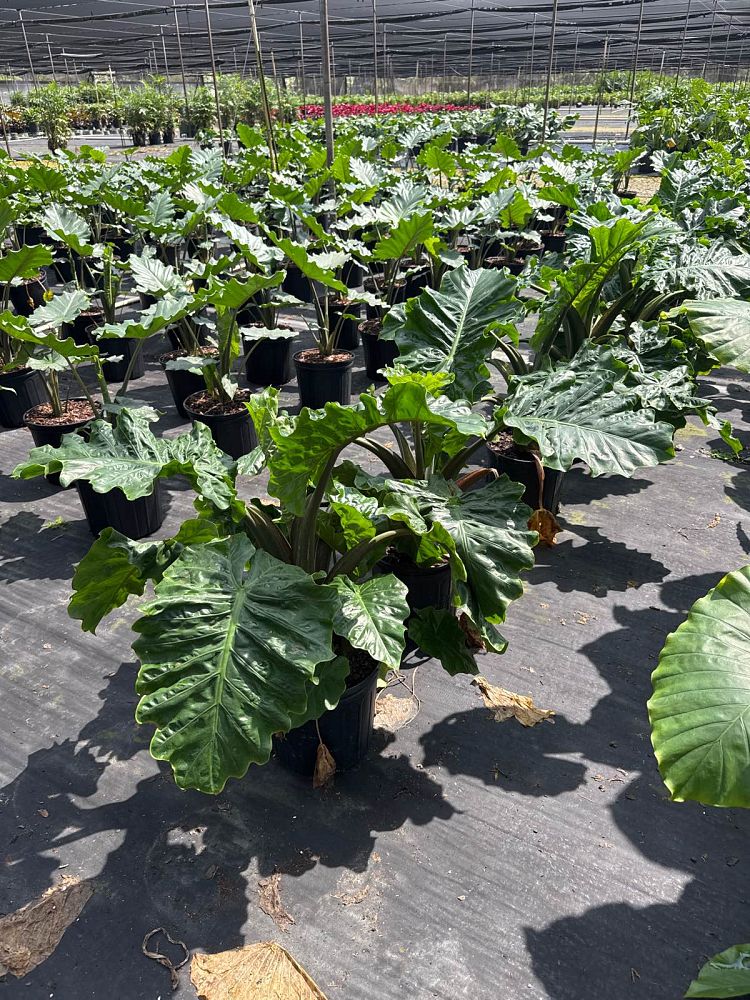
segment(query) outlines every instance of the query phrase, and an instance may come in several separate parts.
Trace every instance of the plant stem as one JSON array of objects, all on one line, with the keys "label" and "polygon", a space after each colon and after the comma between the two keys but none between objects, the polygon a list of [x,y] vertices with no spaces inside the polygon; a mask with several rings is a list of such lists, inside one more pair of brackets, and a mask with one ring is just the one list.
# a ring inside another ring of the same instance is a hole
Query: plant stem
[{"label": "plant stem", "polygon": [[337,576],[342,575],[350,576],[369,552],[382,545],[403,537],[411,536],[410,528],[405,528],[392,529],[382,532],[369,539],[364,540],[342,555],[332,568],[326,579],[327,583]]}]

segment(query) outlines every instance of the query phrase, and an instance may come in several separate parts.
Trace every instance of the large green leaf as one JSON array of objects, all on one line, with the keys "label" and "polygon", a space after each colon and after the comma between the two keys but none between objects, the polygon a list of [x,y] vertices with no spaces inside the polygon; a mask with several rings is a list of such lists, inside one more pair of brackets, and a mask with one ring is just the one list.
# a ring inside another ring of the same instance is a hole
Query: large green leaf
[{"label": "large green leaf", "polygon": [[303,409],[290,428],[288,418],[267,429],[275,444],[269,463],[269,493],[281,500],[291,513],[299,515],[303,512],[309,484],[318,482],[327,464],[334,461],[343,448],[360,437],[388,424],[414,421],[439,427],[454,428],[465,434],[483,434],[486,425],[482,417],[472,413],[467,404],[452,401],[444,397],[432,397],[417,380],[391,385],[381,398],[364,392],[356,405],[348,406],[330,402],[321,410]]},{"label": "large green leaf", "polygon": [[212,519],[198,518],[184,521],[176,537],[165,541],[151,542],[133,541],[110,527],[105,528],[76,568],[72,583],[73,594],[67,608],[71,618],[80,619],[82,630],[93,632],[105,616],[125,603],[131,595],[141,596],[148,581],[158,582],[166,568],[173,562],[186,546],[208,542],[218,537],[218,526]]},{"label": "large green leaf", "polygon": [[464,493],[454,484],[435,477],[426,483],[393,481],[390,488],[395,496],[411,496],[417,500],[420,513],[429,521],[438,525],[452,540],[454,548],[452,563],[454,582],[465,582],[474,596],[476,607],[483,617],[495,622],[503,621],[509,604],[522,595],[524,589],[519,575],[534,566],[533,546],[537,540],[536,533],[527,529],[531,510],[519,501],[524,488],[503,475],[480,489]]},{"label": "large green leaf", "polygon": [[687,301],[682,308],[687,315],[692,330],[704,343],[712,355],[719,363],[732,366],[744,372],[750,372],[750,303],[731,299],[717,299],[705,301]]},{"label": "large green leaf", "polygon": [[93,356],[97,354],[97,348],[92,345],[79,345],[71,338],[58,337],[57,332],[66,323],[72,323],[79,314],[90,305],[90,299],[86,293],[78,290],[67,292],[61,292],[43,306],[37,307],[29,318],[6,311],[0,314],[0,329],[16,340],[53,352],[63,358],[74,360]]},{"label": "large green leaf", "polygon": [[445,388],[449,395],[475,401],[489,388],[487,361],[497,341],[487,328],[494,322],[507,322],[519,317],[519,303],[514,298],[516,280],[497,270],[471,269],[463,266],[446,273],[441,283],[440,290],[426,289],[416,298],[411,299],[402,310],[391,311],[385,319],[381,339],[395,341],[399,351],[399,364],[416,371],[449,372],[455,376],[453,384]]},{"label": "large green leaf", "polygon": [[374,259],[384,261],[402,259],[411,253],[433,235],[433,227],[432,214],[428,212],[403,218],[394,226],[389,235],[376,243],[373,251]]},{"label": "large green leaf", "polygon": [[467,642],[467,636],[461,627],[454,611],[434,608],[425,608],[417,611],[409,622],[409,636],[417,645],[424,654],[438,660],[446,671],[452,676],[464,673],[474,674],[478,671],[474,656]]},{"label": "large green leaf", "polygon": [[118,488],[131,500],[150,495],[158,478],[174,475],[185,475],[197,491],[220,509],[228,508],[235,496],[229,472],[232,462],[214,443],[209,428],[197,422],[189,432],[172,439],[156,438],[149,428],[150,417],[142,415],[136,410],[121,409],[115,427],[104,420],[93,421],[88,428],[88,439],[77,433],[65,434],[58,448],[46,445],[32,449],[28,459],[15,468],[12,477],[24,479],[59,472],[61,484],[66,487],[78,480],[87,480],[96,492],[102,493]]},{"label": "large green leaf", "polygon": [[393,575],[374,576],[363,583],[357,583],[346,577],[340,576],[331,581],[338,591],[341,601],[334,624],[335,632],[347,639],[353,647],[366,651],[376,661],[394,669],[399,667],[404,649],[404,624],[409,614],[409,607],[406,601],[407,587]]},{"label": "large green leaf", "polygon": [[144,340],[158,333],[188,316],[194,315],[196,311],[194,296],[184,294],[179,296],[168,295],[149,307],[137,316],[115,323],[107,323],[95,330],[97,338],[110,339],[118,339],[127,338]]},{"label": "large green leaf", "polygon": [[295,264],[303,274],[313,281],[317,281],[327,287],[345,294],[348,290],[346,285],[335,276],[333,270],[326,266],[327,262],[323,257],[320,263],[315,256],[308,254],[305,247],[286,238],[278,239],[273,232],[269,232],[269,236],[289,260]]},{"label": "large green leaf", "polygon": [[272,275],[253,274],[245,280],[239,280],[233,277],[227,280],[212,278],[207,289],[197,296],[199,305],[211,305],[220,310],[238,310],[243,307],[260,291],[279,286],[284,281],[284,273],[280,271]]},{"label": "large green leaf", "polygon": [[565,369],[542,372],[518,379],[496,416],[507,426],[517,431],[516,437],[523,443],[533,442],[537,445],[543,464],[550,468],[567,471],[577,459],[589,465],[592,475],[615,474],[630,476],[639,468],[654,466],[673,457],[672,426],[655,420],[653,410],[642,409],[638,394],[617,383],[615,375],[606,371],[586,370],[579,372]]},{"label": "large green leaf", "polygon": [[150,745],[154,758],[169,761],[179,786],[216,794],[221,791],[229,777],[243,777],[251,763],[264,763],[270,755],[273,733],[285,732],[305,713],[317,665],[332,660],[332,624],[339,602],[335,589],[316,584],[306,572],[254,549],[244,534],[186,550],[167,570],[134,628],[140,635],[133,647],[142,662],[136,687],[141,697],[136,718],[157,727]]},{"label": "large green leaf", "polygon": [[675,801],[694,800],[707,804],[729,807],[750,807],[750,565],[724,577],[716,587],[693,605],[687,619],[667,640],[653,675],[654,690],[648,706],[652,730],[652,741],[661,774]]},{"label": "large green leaf", "polygon": [[151,251],[150,255],[145,253],[140,256],[132,255],[128,258],[128,266],[133,277],[135,286],[139,292],[155,295],[174,295],[185,294],[186,290],[185,282],[173,266],[161,262]]},{"label": "large green leaf", "polygon": [[8,285],[16,279],[27,279],[36,277],[40,269],[51,264],[53,260],[53,255],[48,247],[40,245],[25,245],[19,250],[10,250],[4,256],[0,257],[0,282]]},{"label": "large green leaf", "polygon": [[686,998],[727,998],[744,997],[750,994],[750,943],[732,947],[714,956],[702,967],[696,980],[691,983],[685,995]]},{"label": "large green leaf", "polygon": [[93,251],[91,231],[87,222],[81,215],[61,204],[52,204],[47,207],[40,217],[40,222],[44,229],[56,240],[62,243],[74,252],[83,256],[90,255]]},{"label": "large green leaf", "polygon": [[750,255],[733,253],[731,249],[722,243],[715,243],[705,246],[692,240],[688,242],[682,240],[668,246],[655,260],[648,263],[644,276],[648,283],[661,292],[682,289],[699,298],[741,296],[746,298],[750,291]]}]

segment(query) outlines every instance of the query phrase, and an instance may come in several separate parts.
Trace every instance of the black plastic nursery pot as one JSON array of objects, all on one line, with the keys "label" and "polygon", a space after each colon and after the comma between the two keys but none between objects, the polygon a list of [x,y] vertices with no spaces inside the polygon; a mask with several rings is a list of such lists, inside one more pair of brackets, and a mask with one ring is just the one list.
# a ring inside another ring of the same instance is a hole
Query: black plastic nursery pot
[{"label": "black plastic nursery pot", "polygon": [[[409,558],[397,553],[389,553],[376,564],[375,572],[379,574],[393,573],[407,588],[406,599],[411,613],[430,607],[447,611],[451,606],[452,581],[450,564],[446,562],[430,566],[419,565]],[[407,636],[404,657],[414,650],[419,648],[415,642]]]},{"label": "black plastic nursery pot", "polygon": [[308,349],[295,354],[293,359],[296,371],[301,405],[316,409],[324,406],[326,402],[337,402],[347,406],[351,400],[351,379],[354,356],[348,351],[339,351],[327,358],[321,356],[316,349]]},{"label": "black plastic nursery pot", "polygon": [[[51,405],[47,403],[37,405],[24,414],[23,421],[30,431],[36,447],[47,445],[58,448],[64,435],[75,431],[85,426],[96,417],[91,411],[90,402],[82,396],[63,402],[63,418],[53,424],[44,419],[51,417]],[[44,476],[48,482],[56,486],[60,485],[59,473],[52,473]]]},{"label": "black plastic nursery pot", "polygon": [[18,428],[24,426],[24,414],[34,407],[48,402],[49,398],[47,394],[43,377],[40,371],[25,368],[0,374],[0,426],[8,428]]},{"label": "black plastic nursery pot", "polygon": [[194,372],[186,369],[175,369],[167,367],[167,363],[180,357],[187,357],[187,352],[183,350],[175,350],[161,355],[158,360],[165,373],[172,397],[179,415],[186,419],[190,418],[184,406],[185,400],[190,396],[205,390],[205,382],[201,371]]},{"label": "black plastic nursery pot", "polygon": [[74,342],[80,346],[85,346],[91,343],[90,331],[103,323],[104,315],[103,310],[94,308],[81,313],[76,318],[73,322],[62,324],[62,332],[63,336],[74,340]]},{"label": "black plastic nursery pot", "polygon": [[395,341],[388,341],[380,339],[380,320],[369,320],[359,325],[359,330],[363,349],[366,373],[371,381],[383,381],[382,369],[391,366],[398,356],[398,349]]},{"label": "black plastic nursery pot", "polygon": [[337,771],[350,770],[360,764],[367,753],[372,736],[378,673],[377,665],[373,659],[371,674],[346,689],[336,708],[323,714],[317,721],[311,721],[275,740],[276,755],[280,763],[296,773],[309,777],[314,773],[318,747],[321,740],[335,759]]},{"label": "black plastic nursery pot", "polygon": [[[247,357],[245,363],[246,375],[248,382],[261,386],[270,386],[279,387],[284,385],[292,379],[294,372],[292,357],[294,340],[296,336],[295,331],[289,330],[289,337],[283,338],[266,339],[259,342]],[[250,343],[245,341],[245,351],[249,349]]]},{"label": "black plastic nursery pot", "polygon": [[[102,360],[102,369],[105,379],[109,383],[123,382],[132,358],[136,355],[130,377],[131,381],[141,378],[145,375],[145,368],[141,341],[133,338],[99,340],[99,349]],[[103,360],[109,357],[119,357],[121,360],[113,361]]]},{"label": "black plastic nursery pot", "polygon": [[9,299],[15,310],[19,315],[27,317],[31,315],[35,309],[43,305],[45,293],[47,289],[46,272],[40,271],[36,277],[23,281],[16,285],[11,285],[9,289]]},{"label": "black plastic nursery pot", "polygon": [[[524,493],[520,500],[534,511],[539,508],[539,477],[537,465],[533,458],[525,456],[520,450],[499,451],[489,447],[487,449],[492,467],[501,473],[505,473],[511,479],[524,485]],[[559,509],[564,473],[556,470],[544,467],[543,507],[555,514]]]},{"label": "black plastic nursery pot", "polygon": [[111,527],[134,540],[148,536],[160,528],[165,518],[165,510],[160,481],[156,481],[151,495],[133,500],[129,500],[122,491],[116,488],[105,493],[97,493],[88,481],[80,480],[76,485],[90,530],[95,537],[106,527]]},{"label": "black plastic nursery pot", "polygon": [[339,321],[339,317],[343,314],[353,318],[346,318],[341,321],[338,334],[337,348],[347,350],[353,350],[359,347],[360,342],[358,329],[361,321],[362,303],[352,303],[347,301],[337,300],[329,303],[329,308],[331,327],[335,328]]},{"label": "black plastic nursery pot", "polygon": [[[405,302],[407,298],[407,284],[405,280],[401,280],[396,283],[392,304],[399,304]],[[369,277],[364,280],[364,288],[367,292],[380,296],[382,288],[382,279]],[[382,318],[387,311],[387,307],[383,306],[373,306],[368,304],[366,307],[366,315],[367,319],[371,319]]]},{"label": "black plastic nursery pot", "polygon": [[405,280],[404,289],[404,299],[407,300],[410,298],[418,296],[429,285],[429,271],[425,269],[408,275]]},{"label": "black plastic nursery pot", "polygon": [[250,392],[241,392],[237,394],[231,404],[214,405],[204,389],[189,396],[183,403],[187,415],[192,420],[206,424],[209,428],[216,445],[231,457],[236,459],[251,452],[257,445],[257,439],[251,417],[244,403],[250,396]]},{"label": "black plastic nursery pot", "polygon": [[363,267],[357,262],[350,259],[344,265],[342,269],[342,281],[346,284],[348,288],[356,288],[361,287],[365,274]]},{"label": "black plastic nursery pot", "polygon": [[567,238],[565,233],[551,233],[542,233],[542,242],[545,250],[549,252],[563,252],[566,246]]},{"label": "black plastic nursery pot", "polygon": [[294,296],[303,302],[312,302],[312,292],[309,280],[294,263],[290,263],[281,287],[284,292]]}]

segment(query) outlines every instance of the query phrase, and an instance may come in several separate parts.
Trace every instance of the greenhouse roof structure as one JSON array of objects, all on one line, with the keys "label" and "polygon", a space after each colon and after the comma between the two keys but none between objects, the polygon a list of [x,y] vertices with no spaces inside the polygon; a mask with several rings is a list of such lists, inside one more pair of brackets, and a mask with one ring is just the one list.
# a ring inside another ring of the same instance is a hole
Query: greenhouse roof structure
[{"label": "greenhouse roof structure", "polygon": [[[329,0],[330,34],[335,72],[337,76],[373,74],[376,52],[382,70],[394,76],[465,75],[471,64],[474,72],[513,75],[541,70],[548,57],[555,5],[556,11],[554,66],[559,73],[600,67],[606,57],[609,68],[630,69],[637,54],[639,68],[704,73],[717,78],[742,72],[750,50],[750,0],[558,0],[557,5],[539,0],[394,0]],[[30,77],[33,71],[46,77],[67,65],[79,72],[110,72],[136,78],[151,71],[177,73],[180,56],[187,74],[204,74],[209,66],[209,21],[218,69],[224,72],[253,72],[248,0],[66,0],[6,0],[0,12],[6,70],[15,76]],[[266,57],[273,56],[279,74],[320,73],[319,0],[257,0],[257,21]]]}]

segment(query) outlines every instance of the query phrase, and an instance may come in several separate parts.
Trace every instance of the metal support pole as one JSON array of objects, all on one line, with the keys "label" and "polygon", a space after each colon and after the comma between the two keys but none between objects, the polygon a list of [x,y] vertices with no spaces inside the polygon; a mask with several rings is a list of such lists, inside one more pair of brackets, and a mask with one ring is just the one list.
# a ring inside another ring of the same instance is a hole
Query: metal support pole
[{"label": "metal support pole", "polygon": [[300,11],[299,17],[300,58],[301,79],[302,99],[303,106],[306,102],[306,95],[307,91],[306,86],[305,63],[304,43],[303,22],[302,14]]},{"label": "metal support pole", "polygon": [[54,83],[57,83],[57,78],[49,39],[49,35],[45,35],[45,38],[48,52],[51,70]]},{"label": "metal support pole", "polygon": [[551,32],[550,33],[549,52],[546,82],[544,107],[542,133],[542,143],[546,138],[547,127],[549,115],[549,101],[554,60],[557,26],[558,4],[558,0],[553,0]]},{"label": "metal support pole", "polygon": [[[383,81],[382,91],[386,91],[388,88],[388,63],[389,61],[387,43],[387,25],[383,23],[383,35],[382,58],[382,63]],[[392,89],[395,90],[395,80],[392,83]],[[391,60],[391,70],[392,68],[392,58]]]},{"label": "metal support pole", "polygon": [[173,8],[175,27],[180,68],[183,91],[186,108],[186,114],[189,121],[189,101],[183,54],[180,31],[178,13],[176,4],[176,0],[173,0]]},{"label": "metal support pole", "polygon": [[64,61],[66,81],[66,85],[70,87],[70,77],[69,68],[66,55],[63,55]]},{"label": "metal support pole", "polygon": [[535,11],[533,21],[532,40],[530,58],[529,92],[529,101],[531,97],[531,91],[533,87],[533,83],[535,66],[535,48],[536,44],[537,14]]},{"label": "metal support pole", "polygon": [[597,103],[592,145],[594,149],[597,143],[599,123],[601,107],[601,101],[603,92],[604,76],[606,72],[609,43],[609,36],[607,35],[604,42],[602,65],[602,74],[600,78],[600,82],[599,91],[597,97]]},{"label": "metal support pole", "polygon": [[23,13],[20,9],[18,12],[19,20],[21,27],[28,60],[32,78],[34,89],[38,89],[38,84],[36,75],[34,69],[30,50],[25,26],[23,19]]},{"label": "metal support pole", "polygon": [[441,89],[445,90],[446,86],[447,72],[447,49],[448,37],[447,32],[444,36],[443,57],[443,80]]},{"label": "metal support pole", "polygon": [[167,57],[167,53],[165,39],[163,27],[160,27],[160,32],[162,47],[164,61],[165,71],[165,75],[168,83],[170,74],[169,66]]},{"label": "metal support pole", "polygon": [[572,76],[571,97],[569,105],[569,111],[572,112],[573,102],[573,96],[577,82],[578,57],[579,51],[580,31],[576,28],[575,37],[575,41],[573,65]]},{"label": "metal support pole", "polygon": [[728,61],[728,54],[732,28],[733,17],[731,15],[729,18],[726,42],[722,66],[722,75],[725,75]]},{"label": "metal support pole", "polygon": [[0,100],[0,124],[2,128],[3,137],[7,152],[9,157],[13,157],[12,156],[6,124],[4,108],[2,103]]},{"label": "metal support pole", "polygon": [[251,29],[258,71],[258,80],[261,93],[261,97],[267,141],[271,166],[274,172],[277,168],[277,161],[272,122],[270,114],[262,55],[256,17],[254,0],[248,0],[248,7],[251,24]]},{"label": "metal support pole", "polygon": [[374,107],[375,114],[378,115],[378,42],[377,19],[377,8],[376,6],[377,0],[372,0],[373,47],[374,73],[373,81]]},{"label": "metal support pole", "polygon": [[204,0],[211,67],[215,100],[217,119],[222,155],[226,155],[224,143],[224,135],[221,112],[219,92],[212,33],[209,4],[209,0]]},{"label": "metal support pole", "polygon": [[629,110],[626,125],[625,140],[629,138],[633,109],[636,86],[638,59],[639,61],[641,36],[644,18],[645,0],[640,0],[640,7],[639,16],[631,76],[629,98]]},{"label": "metal support pole", "polygon": [[328,0],[320,0],[320,33],[321,55],[323,86],[323,94],[327,164],[330,168],[335,155],[332,106],[330,49],[328,13]]},{"label": "metal support pole", "polygon": [[468,72],[467,81],[467,105],[471,102],[473,66],[474,40],[475,12],[474,0],[471,0],[471,11],[470,28],[469,51]]},{"label": "metal support pole", "polygon": [[706,62],[710,64],[714,38],[714,31],[718,6],[718,0],[714,0],[708,47],[706,58]]},{"label": "metal support pole", "polygon": [[679,57],[677,71],[675,79],[675,87],[679,81],[682,69],[687,35],[692,2],[692,0],[688,0],[686,11],[686,14],[682,37]]}]

